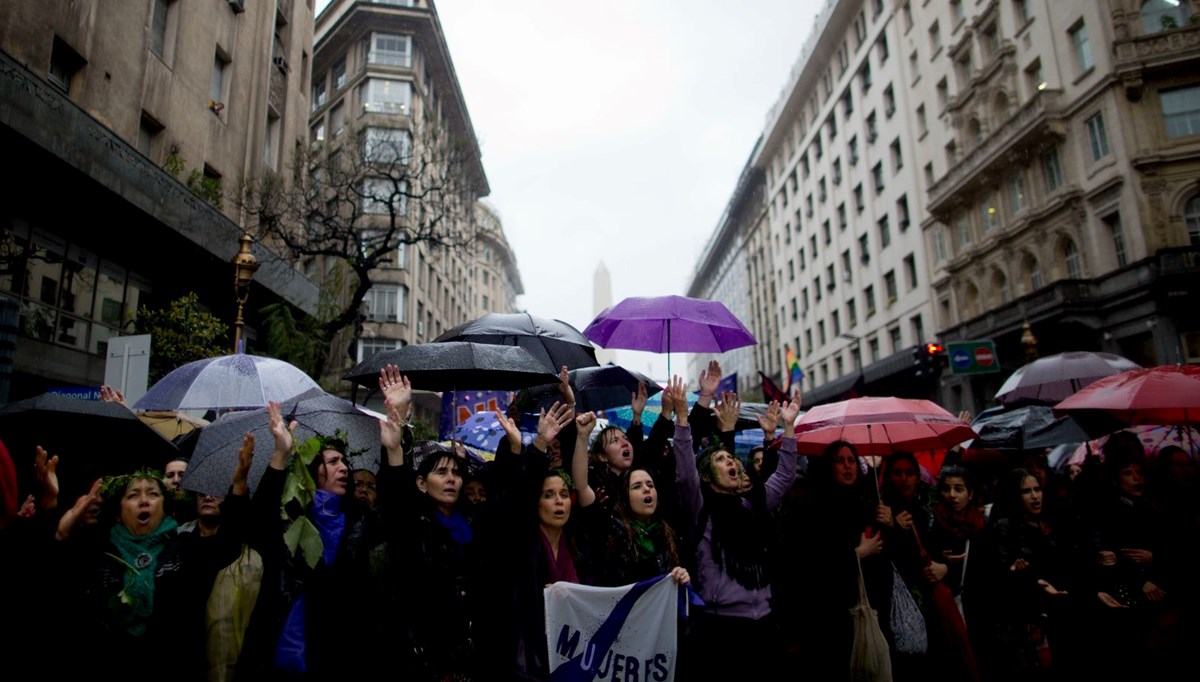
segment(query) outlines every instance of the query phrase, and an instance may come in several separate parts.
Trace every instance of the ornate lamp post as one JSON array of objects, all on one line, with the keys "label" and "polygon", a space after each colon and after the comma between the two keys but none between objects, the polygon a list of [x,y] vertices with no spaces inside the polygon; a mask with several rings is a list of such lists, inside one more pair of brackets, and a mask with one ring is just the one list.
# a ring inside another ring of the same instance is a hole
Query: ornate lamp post
[{"label": "ornate lamp post", "polygon": [[240,239],[240,249],[231,261],[235,266],[235,292],[237,303],[237,311],[235,323],[234,350],[235,354],[242,352],[242,341],[241,337],[244,324],[243,311],[244,305],[248,299],[250,285],[254,278],[255,273],[260,265],[250,250],[253,240],[248,233],[244,233]]}]

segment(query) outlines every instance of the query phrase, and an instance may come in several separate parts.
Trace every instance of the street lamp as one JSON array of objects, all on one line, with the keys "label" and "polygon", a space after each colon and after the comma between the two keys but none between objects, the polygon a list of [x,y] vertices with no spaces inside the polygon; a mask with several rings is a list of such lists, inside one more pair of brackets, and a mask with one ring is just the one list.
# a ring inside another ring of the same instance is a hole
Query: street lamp
[{"label": "street lamp", "polygon": [[235,266],[235,292],[237,303],[237,311],[235,323],[234,354],[242,353],[242,330],[244,325],[243,312],[244,305],[248,299],[250,286],[256,272],[260,265],[251,251],[253,240],[249,233],[244,233],[240,239],[239,251],[231,261]]}]

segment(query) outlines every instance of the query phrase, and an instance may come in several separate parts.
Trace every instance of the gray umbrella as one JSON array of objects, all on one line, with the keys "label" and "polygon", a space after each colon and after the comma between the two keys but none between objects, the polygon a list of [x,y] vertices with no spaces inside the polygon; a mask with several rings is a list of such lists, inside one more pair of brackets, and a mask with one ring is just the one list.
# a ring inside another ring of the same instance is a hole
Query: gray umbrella
[{"label": "gray umbrella", "polygon": [[[255,452],[249,475],[250,488],[253,493],[267,467],[274,449],[274,440],[269,429],[269,419],[266,408],[226,414],[201,429],[187,470],[182,481],[184,489],[220,497],[226,496],[244,436],[251,432],[255,438]],[[381,444],[379,417],[342,398],[318,390],[308,392],[281,405],[285,420],[299,422],[293,437],[297,443],[316,435],[333,436],[339,428],[349,435],[350,465],[352,469],[378,470]]]},{"label": "gray umbrella", "polygon": [[157,382],[131,407],[136,410],[221,409],[237,409],[263,407],[271,400],[282,401],[290,399],[312,389],[319,389],[317,383],[302,370],[282,360],[259,356],[237,354],[203,359],[183,365],[173,370]]},{"label": "gray umbrella", "polygon": [[1052,405],[1061,401],[1088,385],[1099,379],[1133,369],[1137,369],[1141,366],[1116,354],[1079,351],[1073,351],[1040,358],[1016,370],[1002,385],[995,396],[998,401],[1009,406],[1032,403],[1037,404]]},{"label": "gray umbrella", "polygon": [[409,380],[414,389],[433,391],[468,390],[514,390],[558,381],[558,377],[522,347],[465,342],[442,342],[407,346],[397,349],[378,352],[349,371],[343,378],[370,389],[377,389],[379,373],[386,365],[394,363]]}]

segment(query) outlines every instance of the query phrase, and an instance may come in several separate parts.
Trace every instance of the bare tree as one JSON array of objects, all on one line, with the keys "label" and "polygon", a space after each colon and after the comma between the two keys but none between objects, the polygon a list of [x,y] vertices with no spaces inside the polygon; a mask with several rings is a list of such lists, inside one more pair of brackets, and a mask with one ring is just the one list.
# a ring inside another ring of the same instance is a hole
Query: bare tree
[{"label": "bare tree", "polygon": [[[257,238],[278,247],[298,265],[314,258],[339,261],[349,270],[338,291],[332,292],[337,303],[317,331],[328,351],[340,331],[358,323],[361,307],[372,286],[371,271],[390,262],[401,245],[423,244],[435,248],[459,249],[469,247],[482,229],[475,218],[475,203],[486,185],[474,139],[460,139],[440,126],[423,123],[433,119],[428,112],[414,120],[415,135],[406,129],[367,126],[359,129],[348,128],[297,153],[290,182],[276,175],[261,178],[243,193],[243,207],[248,219],[257,222]],[[325,358],[316,363],[323,371]]]}]

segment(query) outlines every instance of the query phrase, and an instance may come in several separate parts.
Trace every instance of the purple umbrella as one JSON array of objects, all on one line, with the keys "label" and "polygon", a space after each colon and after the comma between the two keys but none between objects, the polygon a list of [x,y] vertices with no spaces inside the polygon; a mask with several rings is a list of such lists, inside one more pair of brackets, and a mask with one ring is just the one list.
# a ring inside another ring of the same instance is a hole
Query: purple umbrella
[{"label": "purple umbrella", "polygon": [[717,353],[758,343],[750,332],[721,302],[674,295],[653,297],[630,297],[601,312],[582,333],[602,348],[616,348],[668,354],[668,373],[671,352]]},{"label": "purple umbrella", "polygon": [[1139,365],[1123,357],[1109,353],[1072,351],[1040,358],[1016,370],[1002,385],[995,396],[998,401],[1008,406],[1024,403],[1045,404],[1052,405],[1065,399],[1084,387],[1099,379],[1133,369],[1140,369]]}]

